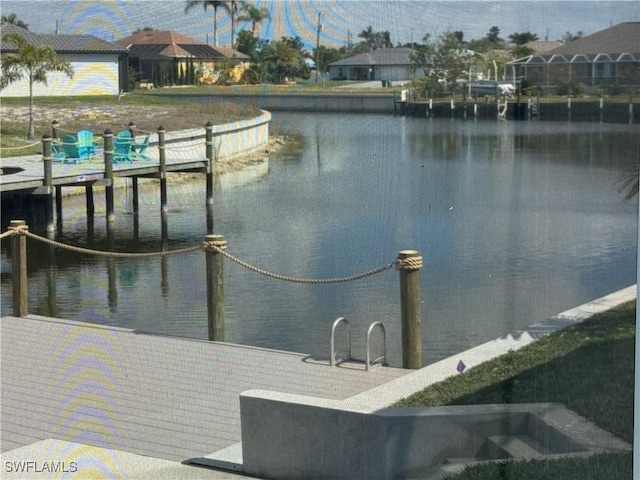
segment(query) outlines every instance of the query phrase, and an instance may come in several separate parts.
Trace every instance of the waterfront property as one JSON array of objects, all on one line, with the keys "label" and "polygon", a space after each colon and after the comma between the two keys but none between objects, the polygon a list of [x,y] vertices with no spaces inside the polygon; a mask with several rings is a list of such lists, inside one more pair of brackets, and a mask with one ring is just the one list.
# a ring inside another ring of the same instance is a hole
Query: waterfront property
[{"label": "waterfront property", "polygon": [[[218,468],[265,478],[349,478],[378,479],[382,471],[384,478],[441,478],[443,464],[468,453],[483,434],[496,442],[523,438],[518,428],[526,428],[530,435],[548,435],[547,451],[522,454],[523,450],[510,450],[513,456],[557,457],[548,448],[559,449],[562,455],[586,455],[604,451],[627,452],[632,447],[560,407],[551,405],[458,407],[400,410],[386,408],[396,401],[457,372],[460,360],[471,367],[508,351],[519,349],[543,336],[635,297],[635,285],[524,329],[413,372],[379,366],[365,371],[362,364],[346,362],[332,368],[326,358],[213,342],[196,341],[34,315],[4,317],[0,320],[2,409],[0,419],[3,459],[16,457],[10,451],[30,446],[31,458],[40,458],[44,449],[54,447],[55,451],[46,453],[47,460],[73,462],[83,472],[98,468],[108,477],[127,478],[130,467],[116,459],[133,458],[124,453]],[[167,462],[149,462],[149,469],[173,466]],[[97,452],[82,444],[109,450]],[[58,439],[60,443],[42,442],[47,439]]]},{"label": "waterfront property", "polygon": [[[97,155],[79,164],[57,161],[52,150],[52,138],[43,139],[43,150],[50,153],[43,158],[38,156],[6,158],[1,162],[4,175],[0,175],[0,190],[9,206],[24,203],[31,205],[30,214],[41,212],[49,229],[53,229],[54,218],[52,197],[55,192],[58,217],[62,216],[62,187],[85,187],[87,215],[93,217],[94,208],[93,187],[99,185],[105,186],[109,198],[109,189],[113,188],[115,178],[132,178],[134,193],[137,197],[137,179],[142,178],[158,178],[161,184],[161,205],[164,211],[167,207],[166,186],[166,172],[195,172],[207,177],[209,184],[208,197],[212,196],[213,178],[217,165],[245,156],[263,153],[268,146],[270,114],[266,112],[256,118],[219,125],[208,125],[201,129],[192,129],[175,132],[158,131],[148,134],[148,146],[145,151],[145,161],[115,162],[111,156]],[[112,197],[107,202],[107,217],[115,216]],[[110,137],[111,146],[116,141]]]},{"label": "waterfront property", "polygon": [[626,88],[637,89],[640,85],[640,22],[626,22],[608,28],[541,53],[536,53],[507,64],[517,69],[517,75],[531,86],[535,86],[551,93],[563,86],[582,84],[586,87],[618,90]]},{"label": "waterfront property", "polygon": [[411,62],[411,57],[412,49],[404,47],[400,48],[391,48],[377,49],[370,52],[360,54],[331,63],[328,67],[329,73],[332,80],[356,80],[365,81],[376,80],[395,81],[408,80],[413,76],[421,76],[421,71],[414,71]]},{"label": "waterfront property", "polygon": [[[37,47],[48,45],[54,49],[60,60],[70,63],[74,71],[73,78],[69,78],[62,72],[48,72],[48,83],[35,82],[33,93],[34,97],[48,96],[118,95],[121,91],[127,89],[127,50],[115,43],[109,42],[90,35],[40,34],[11,24],[2,24],[0,34],[16,33],[22,36],[28,42]],[[2,97],[29,97],[29,83],[26,79],[11,84],[2,90]],[[3,54],[12,52],[16,49],[10,44],[3,42],[0,48]]]},{"label": "waterfront property", "polygon": [[[213,84],[218,82],[225,69],[229,71],[230,76],[227,80],[237,82],[248,65],[249,57],[240,52],[228,47],[213,46],[199,41],[191,37],[175,31],[143,30],[115,41],[128,51],[129,66],[137,73],[138,87],[147,88],[185,83],[194,84]],[[193,76],[187,81],[188,76]],[[188,71],[193,68],[193,72]]]}]

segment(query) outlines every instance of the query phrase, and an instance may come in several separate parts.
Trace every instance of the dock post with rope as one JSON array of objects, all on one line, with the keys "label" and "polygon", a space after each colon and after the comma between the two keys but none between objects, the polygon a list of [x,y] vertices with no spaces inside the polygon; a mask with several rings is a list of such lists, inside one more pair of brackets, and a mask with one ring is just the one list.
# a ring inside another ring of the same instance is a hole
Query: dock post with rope
[{"label": "dock post with rope", "polygon": [[224,256],[220,253],[226,249],[227,243],[223,235],[207,235],[205,239],[207,281],[208,338],[211,341],[224,341],[225,336],[224,301]]},{"label": "dock post with rope", "polygon": [[[227,252],[227,241],[223,235],[207,234],[203,243],[194,246],[168,251],[134,253],[96,250],[66,244],[31,233],[24,220],[11,220],[8,230],[0,234],[0,238],[12,236],[13,311],[16,317],[28,316],[27,275],[27,238],[46,244],[53,248],[60,248],[81,254],[108,257],[109,285],[108,298],[110,308],[116,308],[118,299],[117,277],[115,258],[144,258],[161,257],[163,262],[167,256],[206,250],[206,288],[208,341],[225,342],[225,308],[224,257],[244,268],[272,279],[296,283],[313,284],[331,284],[357,281],[387,271],[395,266],[400,274],[402,349],[403,369],[422,369],[421,303],[418,271],[422,268],[422,258],[416,250],[401,250],[394,262],[388,263],[371,270],[344,277],[332,278],[300,278],[269,272],[246,262]],[[379,324],[384,338],[384,326],[379,322],[374,322],[367,333],[368,338],[373,327]],[[383,357],[387,358],[383,346]]]},{"label": "dock post with rope", "polygon": [[396,267],[399,271],[400,277],[401,309],[402,345],[403,368],[410,369],[418,369],[422,367],[421,306],[419,276],[419,271],[422,266],[422,257],[414,250],[401,250],[396,261]]}]

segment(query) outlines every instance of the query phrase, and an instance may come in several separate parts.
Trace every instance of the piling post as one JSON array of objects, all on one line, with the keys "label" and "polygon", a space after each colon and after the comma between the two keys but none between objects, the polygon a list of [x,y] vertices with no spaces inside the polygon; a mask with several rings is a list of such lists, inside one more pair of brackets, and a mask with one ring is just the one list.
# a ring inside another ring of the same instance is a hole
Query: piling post
[{"label": "piling post", "polygon": [[422,367],[422,345],[421,322],[421,306],[419,276],[419,271],[422,267],[422,257],[414,250],[404,250],[399,252],[395,267],[399,270],[400,282],[401,305],[402,346],[403,368],[410,369],[418,369]]},{"label": "piling post", "polygon": [[213,205],[213,176],[215,172],[215,163],[213,139],[213,124],[209,121],[205,126],[206,133],[205,135],[206,143],[205,147],[206,151],[206,157],[208,161],[207,165],[206,182],[206,205]]},{"label": "piling post", "polygon": [[[27,290],[27,265],[26,242],[26,236],[21,233],[17,233],[12,236],[12,279],[13,294],[12,298],[13,304],[13,315],[17,317],[23,317],[28,315],[28,310],[27,299],[28,295]],[[11,220],[8,229],[20,232],[25,232],[29,230],[24,220]]]},{"label": "piling post", "polygon": [[218,251],[226,249],[227,243],[223,235],[207,235],[205,239],[207,282],[208,329],[208,337],[209,341],[224,341],[224,266],[223,255]]},{"label": "piling post", "polygon": [[224,341],[224,265],[223,256],[218,249],[222,250],[226,249],[227,243],[223,235],[207,235],[205,240],[206,250],[207,288],[208,322],[208,337],[210,341]]},{"label": "piling post", "polygon": [[58,185],[54,186],[55,194],[55,201],[56,221],[59,229],[62,225],[62,220],[63,216],[62,207],[62,186]]},{"label": "piling post", "polygon": [[91,184],[87,184],[85,187],[86,210],[86,212],[88,217],[93,217],[95,213],[95,206],[93,188]]},{"label": "piling post", "polygon": [[58,121],[54,119],[51,124],[52,137],[54,140],[58,140],[58,131],[59,123]]},{"label": "piling post", "polygon": [[53,185],[52,162],[52,137],[46,134],[42,137],[43,157],[44,179],[43,183],[46,188],[45,201],[46,231],[50,233],[55,231],[53,208]]},{"label": "piling post", "polygon": [[111,222],[115,220],[114,205],[113,167],[113,134],[110,129],[106,129],[103,134],[104,144],[104,162],[105,166],[104,168],[105,188],[106,212],[106,216],[107,222]]},{"label": "piling post", "polygon": [[158,148],[159,152],[160,174],[160,180],[161,212],[166,214],[167,210],[167,191],[166,168],[166,159],[165,136],[166,131],[163,126],[159,126],[157,130],[158,134]]}]

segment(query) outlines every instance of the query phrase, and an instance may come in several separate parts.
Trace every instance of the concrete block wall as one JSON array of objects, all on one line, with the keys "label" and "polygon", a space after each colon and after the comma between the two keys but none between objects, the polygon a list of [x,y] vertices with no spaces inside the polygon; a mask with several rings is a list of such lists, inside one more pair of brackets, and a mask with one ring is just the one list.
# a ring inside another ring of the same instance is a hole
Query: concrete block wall
[{"label": "concrete block wall", "polygon": [[[552,430],[556,438],[567,438],[572,434],[565,427],[569,425],[578,432],[581,448],[578,454],[601,451],[629,451],[630,446],[600,429],[558,404],[476,405],[403,409],[386,408],[372,412],[349,406],[344,402],[251,389],[240,396],[241,415],[243,472],[260,478],[297,479],[393,479],[422,478],[440,467],[446,458],[474,457],[487,437],[497,435],[520,435],[528,433],[530,416],[551,421],[550,427],[536,426],[538,430]],[[547,431],[546,437],[550,442],[552,438]],[[598,444],[588,439],[598,438]]]}]

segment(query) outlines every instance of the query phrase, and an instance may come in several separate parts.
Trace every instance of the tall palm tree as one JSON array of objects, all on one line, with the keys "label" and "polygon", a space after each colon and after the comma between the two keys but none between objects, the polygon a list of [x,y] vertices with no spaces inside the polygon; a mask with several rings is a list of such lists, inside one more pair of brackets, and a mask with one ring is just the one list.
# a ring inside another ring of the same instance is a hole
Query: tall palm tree
[{"label": "tall palm tree", "polygon": [[222,7],[229,11],[228,2],[220,0],[187,0],[186,5],[184,11],[185,14],[195,7],[202,6],[205,12],[206,12],[209,7],[213,8],[214,12],[214,24],[213,43],[215,47],[217,44],[217,8]]},{"label": "tall palm tree", "polygon": [[70,64],[59,59],[54,49],[49,45],[37,46],[30,43],[21,35],[17,33],[8,33],[2,36],[2,44],[12,44],[16,49],[3,54],[1,65],[0,89],[4,88],[10,84],[25,77],[29,83],[29,121],[28,138],[33,139],[35,135],[33,116],[33,85],[37,82],[47,84],[47,72],[58,71],[65,73],[70,79],[73,75],[73,70]]},{"label": "tall palm tree", "polygon": [[268,7],[261,7],[259,8],[252,4],[245,3],[240,9],[244,11],[238,17],[238,22],[251,22],[252,27],[251,31],[253,36],[255,36],[255,32],[257,25],[263,22],[263,21],[271,19],[270,13]]},{"label": "tall palm tree", "polygon": [[230,13],[231,17],[231,47],[234,47],[235,25],[236,23],[236,18],[235,18],[238,13],[240,6],[243,2],[236,0],[230,0],[227,2],[225,2],[225,9]]},{"label": "tall palm tree", "polygon": [[9,13],[11,14],[1,16],[0,21],[3,23],[14,25],[27,29],[28,29],[28,24],[24,23],[23,21],[18,19],[16,14],[14,13]]}]

